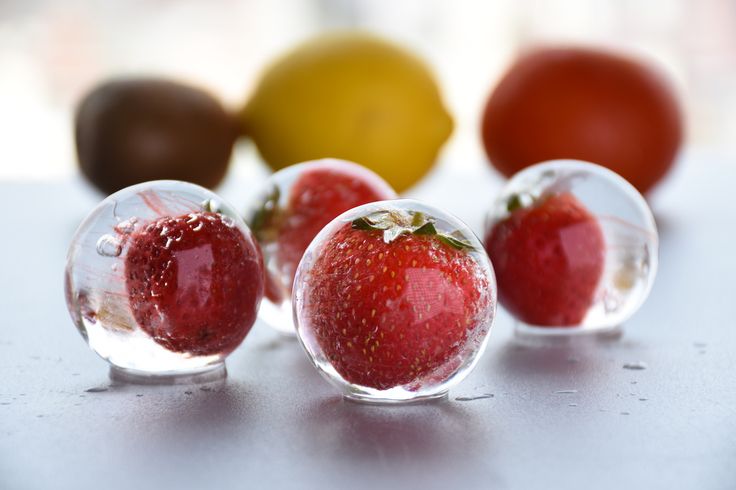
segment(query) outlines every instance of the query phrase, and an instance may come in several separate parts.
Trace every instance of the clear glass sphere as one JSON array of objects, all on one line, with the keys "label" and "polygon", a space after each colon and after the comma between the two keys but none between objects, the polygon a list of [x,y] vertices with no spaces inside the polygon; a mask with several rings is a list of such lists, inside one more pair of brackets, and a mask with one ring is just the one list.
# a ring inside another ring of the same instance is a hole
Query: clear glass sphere
[{"label": "clear glass sphere", "polygon": [[341,213],[365,203],[397,198],[395,191],[379,176],[361,165],[338,159],[323,159],[293,165],[274,173],[265,183],[262,191],[247,213],[248,222],[263,252],[267,276],[265,296],[259,312],[259,318],[272,327],[284,333],[294,335],[294,329],[291,296],[296,269],[307,246],[322,228]]},{"label": "clear glass sphere", "polygon": [[377,403],[404,402],[440,397],[469,373],[484,350],[496,308],[496,285],[492,266],[479,240],[467,226],[458,219],[440,210],[413,200],[400,199],[366,204],[348,211],[330,222],[311,243],[299,264],[294,285],[294,316],[299,339],[316,368],[348,398]]},{"label": "clear glass sphere", "polygon": [[499,301],[518,321],[518,333],[564,335],[601,331],[618,327],[638,310],[648,295],[656,274],[658,255],[658,236],[655,221],[646,202],[636,189],[620,176],[603,167],[582,161],[556,160],[531,166],[516,174],[506,185],[492,207],[486,222],[484,243],[495,268],[499,291]]},{"label": "clear glass sphere", "polygon": [[69,248],[65,274],[66,303],[74,323],[91,348],[113,366],[112,374],[129,379],[194,375],[223,369],[223,359],[240,344],[253,325],[264,288],[262,257],[248,228],[232,207],[208,190],[193,184],[176,181],[155,181],[132,186],[115,193],[101,202],[80,225]]}]

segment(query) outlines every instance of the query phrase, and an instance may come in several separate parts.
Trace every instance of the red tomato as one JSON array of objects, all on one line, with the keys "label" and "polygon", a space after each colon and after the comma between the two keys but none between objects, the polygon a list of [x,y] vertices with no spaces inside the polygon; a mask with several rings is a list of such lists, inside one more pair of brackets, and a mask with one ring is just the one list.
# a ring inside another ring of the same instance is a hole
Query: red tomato
[{"label": "red tomato", "polygon": [[671,87],[657,71],[639,61],[603,51],[581,48],[546,48],[533,51],[519,58],[494,90],[486,105],[482,125],[482,134],[486,152],[494,167],[507,177],[532,164],[554,159],[580,159],[605,166],[626,178],[641,192],[646,192],[667,173],[673,162],[683,137],[683,123],[678,103]]}]

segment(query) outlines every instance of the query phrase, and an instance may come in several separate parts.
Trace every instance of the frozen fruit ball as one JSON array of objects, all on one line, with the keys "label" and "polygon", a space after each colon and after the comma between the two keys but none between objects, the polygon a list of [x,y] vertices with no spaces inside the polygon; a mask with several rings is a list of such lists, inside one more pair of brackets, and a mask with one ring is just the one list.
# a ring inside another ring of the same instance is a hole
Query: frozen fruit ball
[{"label": "frozen fruit ball", "polygon": [[393,200],[363,205],[335,218],[311,243],[299,266],[295,282],[294,314],[299,338],[316,367],[347,397],[365,401],[400,402],[441,396],[468,374],[483,349],[494,317],[496,290],[493,270],[480,242],[461,221],[437,209],[411,200]]},{"label": "frozen fruit ball", "polygon": [[296,270],[304,252],[318,232],[334,218],[348,210],[366,203],[396,198],[396,193],[383,179],[363,166],[343,160],[333,159],[323,159],[294,165],[273,174],[264,184],[263,190],[249,210],[249,224],[263,251],[267,274],[265,299],[258,314],[267,324],[283,332],[294,333],[291,305],[291,293]]},{"label": "frozen fruit ball", "polygon": [[492,208],[487,221],[484,243],[496,271],[500,302],[520,323],[522,330],[540,333],[569,333],[617,327],[635,312],[646,298],[655,276],[657,264],[657,231],[653,217],[642,196],[625,180],[608,169],[590,163],[574,161],[554,161],[533,166],[519,173],[511,179]]},{"label": "frozen fruit ball", "polygon": [[66,288],[68,308],[78,328],[92,349],[118,369],[153,375],[171,375],[209,370],[221,365],[225,357],[241,343],[253,325],[264,288],[262,257],[250,231],[229,205],[207,190],[196,185],[175,181],[156,181],[127,188],[106,198],[80,226],[69,249],[66,271]]}]

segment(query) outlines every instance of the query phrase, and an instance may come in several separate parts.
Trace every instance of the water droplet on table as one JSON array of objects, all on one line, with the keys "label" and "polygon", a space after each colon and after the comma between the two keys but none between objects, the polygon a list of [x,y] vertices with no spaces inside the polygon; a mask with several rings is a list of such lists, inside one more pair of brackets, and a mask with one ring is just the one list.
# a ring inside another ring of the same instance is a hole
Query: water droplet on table
[{"label": "water droplet on table", "polygon": [[85,391],[85,392],[90,393],[97,393],[109,391],[107,387],[94,387],[86,390]]},{"label": "water droplet on table", "polygon": [[455,398],[456,401],[461,401],[461,402],[478,400],[481,399],[486,399],[494,397],[495,396],[491,393],[485,393],[480,395],[472,396],[463,396]]},{"label": "water droplet on table", "polygon": [[625,363],[623,366],[624,369],[635,370],[643,370],[648,368],[646,367],[648,367],[646,363],[642,361],[635,361],[637,362],[633,362]]}]

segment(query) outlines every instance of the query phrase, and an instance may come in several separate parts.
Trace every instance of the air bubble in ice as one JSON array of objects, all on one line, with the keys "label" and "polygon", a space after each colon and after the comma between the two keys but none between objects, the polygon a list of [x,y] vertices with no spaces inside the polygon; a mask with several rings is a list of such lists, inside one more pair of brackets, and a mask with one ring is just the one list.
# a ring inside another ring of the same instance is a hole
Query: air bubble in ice
[{"label": "air bubble in ice", "polygon": [[101,236],[97,242],[96,247],[97,253],[102,256],[111,257],[116,257],[120,255],[122,251],[122,245],[119,239],[109,234],[104,234],[106,235]]}]

